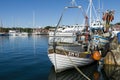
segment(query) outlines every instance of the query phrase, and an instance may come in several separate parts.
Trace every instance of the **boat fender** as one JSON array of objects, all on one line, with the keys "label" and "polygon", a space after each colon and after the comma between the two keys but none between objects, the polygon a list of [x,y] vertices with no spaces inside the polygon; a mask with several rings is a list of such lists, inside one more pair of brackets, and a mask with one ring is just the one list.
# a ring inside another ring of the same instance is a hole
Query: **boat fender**
[{"label": "boat fender", "polygon": [[92,55],[92,57],[94,60],[98,60],[97,61],[101,59],[101,55],[99,51],[94,51]]}]

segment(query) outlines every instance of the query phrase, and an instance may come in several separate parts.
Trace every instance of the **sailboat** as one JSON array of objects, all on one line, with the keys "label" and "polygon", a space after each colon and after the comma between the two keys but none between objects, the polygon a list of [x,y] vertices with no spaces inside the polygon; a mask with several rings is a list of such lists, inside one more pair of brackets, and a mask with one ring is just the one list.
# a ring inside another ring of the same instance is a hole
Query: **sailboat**
[{"label": "sailboat", "polygon": [[[72,68],[75,66],[84,66],[89,64],[93,62],[94,61],[92,57],[91,58],[91,53],[89,49],[90,46],[89,41],[89,35],[90,35],[88,31],[88,18],[86,14],[85,13],[84,8],[83,10],[82,6],[75,6],[77,5],[72,4],[72,6],[65,7],[63,13],[62,13],[58,23],[56,27],[56,29],[54,33],[54,36],[50,37],[49,36],[49,41],[48,56],[50,60],[54,66],[56,72],[60,72],[67,69]],[[57,33],[59,25],[63,16],[65,10],[70,9],[76,9],[76,8],[81,10],[81,12],[82,12],[85,19],[85,30],[81,32],[77,32],[72,36],[67,36],[69,35],[63,36]],[[73,3],[74,3],[75,0],[72,0]]]}]

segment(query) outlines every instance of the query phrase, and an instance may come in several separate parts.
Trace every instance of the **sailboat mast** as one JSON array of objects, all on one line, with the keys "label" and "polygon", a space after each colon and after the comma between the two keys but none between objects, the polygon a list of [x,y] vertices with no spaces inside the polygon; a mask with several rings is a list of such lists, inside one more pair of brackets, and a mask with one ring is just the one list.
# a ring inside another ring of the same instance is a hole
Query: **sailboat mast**
[{"label": "sailboat mast", "polygon": [[35,27],[35,12],[33,10],[33,27]]},{"label": "sailboat mast", "polygon": [[91,27],[92,17],[92,0],[90,0],[90,25]]},{"label": "sailboat mast", "polygon": [[2,25],[2,21],[1,19],[0,31],[1,32],[2,32],[3,24]]},{"label": "sailboat mast", "polygon": [[33,20],[32,20],[33,32],[35,32],[36,31],[35,26],[35,11],[33,11]]},{"label": "sailboat mast", "polygon": [[98,18],[100,21],[100,0],[98,0],[99,5],[98,12]]}]

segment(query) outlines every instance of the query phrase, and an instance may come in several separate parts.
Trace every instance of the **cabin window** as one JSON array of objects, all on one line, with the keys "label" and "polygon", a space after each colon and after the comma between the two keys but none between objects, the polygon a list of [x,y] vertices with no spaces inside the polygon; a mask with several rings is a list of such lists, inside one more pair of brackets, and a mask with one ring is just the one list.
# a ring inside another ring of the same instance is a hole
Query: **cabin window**
[{"label": "cabin window", "polygon": [[96,24],[93,25],[96,26]]}]

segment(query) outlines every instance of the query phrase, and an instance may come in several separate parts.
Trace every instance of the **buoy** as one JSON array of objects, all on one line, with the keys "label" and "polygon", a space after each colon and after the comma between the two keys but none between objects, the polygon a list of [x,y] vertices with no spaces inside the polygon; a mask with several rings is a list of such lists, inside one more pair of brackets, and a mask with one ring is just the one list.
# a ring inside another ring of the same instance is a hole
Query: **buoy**
[{"label": "buoy", "polygon": [[94,51],[93,55],[92,56],[94,60],[100,60],[101,58],[101,53],[100,55],[99,51]]}]

